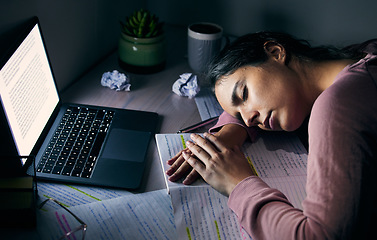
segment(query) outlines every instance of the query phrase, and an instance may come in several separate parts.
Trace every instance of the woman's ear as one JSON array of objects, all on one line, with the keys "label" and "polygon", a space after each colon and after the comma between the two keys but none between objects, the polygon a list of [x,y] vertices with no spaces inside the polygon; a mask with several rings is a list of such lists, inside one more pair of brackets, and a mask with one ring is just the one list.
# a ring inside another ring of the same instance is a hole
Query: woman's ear
[{"label": "woman's ear", "polygon": [[282,45],[274,41],[266,41],[264,45],[264,49],[267,55],[271,58],[277,61],[281,61],[281,62],[285,63],[286,58],[286,54],[285,49]]}]

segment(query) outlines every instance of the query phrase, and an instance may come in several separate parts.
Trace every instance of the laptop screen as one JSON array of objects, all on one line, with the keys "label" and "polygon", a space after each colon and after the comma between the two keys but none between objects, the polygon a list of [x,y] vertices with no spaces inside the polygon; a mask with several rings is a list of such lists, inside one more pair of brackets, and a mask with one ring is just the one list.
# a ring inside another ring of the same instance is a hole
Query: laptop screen
[{"label": "laptop screen", "polygon": [[59,98],[40,32],[38,24],[36,24],[1,69],[0,72],[0,95],[1,103],[5,112],[19,155],[29,155],[58,103]]}]

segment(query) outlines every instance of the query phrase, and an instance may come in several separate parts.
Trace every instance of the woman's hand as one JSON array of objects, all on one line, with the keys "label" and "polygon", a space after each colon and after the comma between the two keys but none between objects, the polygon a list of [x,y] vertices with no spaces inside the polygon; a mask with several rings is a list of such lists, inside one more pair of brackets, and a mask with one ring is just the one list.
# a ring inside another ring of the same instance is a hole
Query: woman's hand
[{"label": "woman's hand", "polygon": [[[190,184],[197,180],[200,176],[184,159],[182,155],[182,151],[186,151],[189,149],[184,149],[186,150],[181,151],[175,156],[171,159],[167,161],[167,164],[171,166],[165,173],[169,176],[169,180],[174,182],[184,177],[183,184],[189,185]],[[222,142],[225,146],[230,147],[237,146],[235,145],[241,146],[247,138],[247,134],[246,130],[242,127],[238,125],[232,124],[227,124],[221,128],[219,132],[214,135],[218,137],[218,140]]]},{"label": "woman's hand", "polygon": [[235,146],[232,148],[225,146],[219,141],[217,137],[211,134],[205,133],[204,138],[196,134],[192,134],[191,138],[196,144],[189,141],[187,144],[189,151],[183,151],[182,156],[202,177],[205,181],[218,191],[225,195],[229,196],[229,195],[237,184],[244,179],[250,176],[254,175],[248,162],[241,150],[239,146]]},{"label": "woman's hand", "polygon": [[180,179],[187,174],[187,175],[183,181],[183,184],[188,185],[192,183],[200,177],[200,176],[185,160],[182,155],[183,151],[188,151],[189,155],[189,151],[186,147],[186,149],[181,151],[175,156],[171,159],[167,161],[167,164],[171,166],[165,173],[169,176],[168,180],[174,182]]}]

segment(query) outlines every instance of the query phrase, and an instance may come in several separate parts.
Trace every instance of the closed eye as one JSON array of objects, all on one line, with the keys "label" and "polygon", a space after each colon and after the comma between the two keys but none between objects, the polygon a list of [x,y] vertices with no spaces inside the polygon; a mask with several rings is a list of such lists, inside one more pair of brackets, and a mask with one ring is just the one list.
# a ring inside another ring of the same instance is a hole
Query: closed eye
[{"label": "closed eye", "polygon": [[243,102],[247,101],[248,97],[248,89],[246,85],[245,84],[242,94],[242,98]]},{"label": "closed eye", "polygon": [[245,82],[244,78],[243,80],[237,81],[234,86],[233,89],[231,97],[232,104],[233,106],[237,106],[241,104],[247,100],[248,96],[248,89],[245,83]]}]

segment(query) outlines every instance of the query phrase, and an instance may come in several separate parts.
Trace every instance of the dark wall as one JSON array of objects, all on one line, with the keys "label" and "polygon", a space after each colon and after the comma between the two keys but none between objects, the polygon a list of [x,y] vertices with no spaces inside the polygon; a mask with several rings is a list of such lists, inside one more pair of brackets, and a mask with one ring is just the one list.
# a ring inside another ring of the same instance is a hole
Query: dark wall
[{"label": "dark wall", "polygon": [[149,0],[148,7],[154,10],[157,14],[161,15],[166,22],[186,26],[190,23],[198,21],[210,21],[222,25],[226,33],[238,36],[251,32],[266,30],[276,30],[290,33],[298,37],[307,39],[312,41],[316,44],[328,44],[341,45],[353,43],[366,40],[372,38],[377,38],[377,13],[376,15],[377,4],[377,0],[317,0],[313,1],[299,0],[223,0],[192,0],[188,1],[162,0],[157,1]]},{"label": "dark wall", "polygon": [[[33,16],[38,16],[40,20],[42,29],[59,90],[66,88],[73,81],[77,79],[91,67],[116,48],[119,35],[119,21],[136,9],[145,6],[145,1],[119,0],[66,0],[62,1],[48,0],[0,0],[0,35],[3,35],[20,25]],[[3,46],[5,42],[0,42]]]}]

